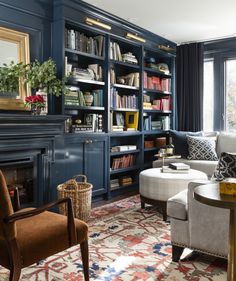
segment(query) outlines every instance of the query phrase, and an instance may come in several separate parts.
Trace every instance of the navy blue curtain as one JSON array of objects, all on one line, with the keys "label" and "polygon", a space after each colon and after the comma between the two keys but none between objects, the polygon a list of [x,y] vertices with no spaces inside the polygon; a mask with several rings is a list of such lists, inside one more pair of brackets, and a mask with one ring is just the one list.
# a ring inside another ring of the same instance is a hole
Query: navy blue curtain
[{"label": "navy blue curtain", "polygon": [[203,43],[192,43],[178,46],[177,49],[176,59],[177,67],[177,92],[176,96],[177,108],[177,129],[183,131],[198,131],[202,130],[203,126]]}]

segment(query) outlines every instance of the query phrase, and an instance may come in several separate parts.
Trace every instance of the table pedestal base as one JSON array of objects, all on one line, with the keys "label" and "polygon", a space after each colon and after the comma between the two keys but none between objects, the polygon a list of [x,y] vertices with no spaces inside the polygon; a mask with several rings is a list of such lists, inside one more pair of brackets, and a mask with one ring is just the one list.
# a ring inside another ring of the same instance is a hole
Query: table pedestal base
[{"label": "table pedestal base", "polygon": [[229,281],[235,281],[236,279],[236,211],[235,209],[231,209],[230,212],[230,220],[229,233],[228,256],[228,260],[227,279]]}]

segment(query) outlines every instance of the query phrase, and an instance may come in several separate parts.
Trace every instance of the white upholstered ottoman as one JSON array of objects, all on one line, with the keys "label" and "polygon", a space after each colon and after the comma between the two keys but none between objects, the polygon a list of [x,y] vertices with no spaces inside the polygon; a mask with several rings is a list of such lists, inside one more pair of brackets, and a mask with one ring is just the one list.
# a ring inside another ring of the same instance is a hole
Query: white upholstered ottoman
[{"label": "white upholstered ottoman", "polygon": [[208,178],[206,174],[200,171],[190,169],[188,173],[162,173],[160,168],[153,168],[142,171],[140,174],[140,184],[139,190],[141,198],[141,208],[145,208],[145,203],[157,206],[159,208],[160,208],[163,215],[163,220],[167,220],[166,209],[166,204],[168,199],[188,187],[188,183],[194,180],[207,180]]}]

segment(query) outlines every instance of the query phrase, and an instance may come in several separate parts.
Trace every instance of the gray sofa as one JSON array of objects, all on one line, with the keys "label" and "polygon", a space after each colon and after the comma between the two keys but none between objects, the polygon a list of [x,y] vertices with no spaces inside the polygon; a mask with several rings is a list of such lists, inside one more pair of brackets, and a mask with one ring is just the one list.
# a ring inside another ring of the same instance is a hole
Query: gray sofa
[{"label": "gray sofa", "polygon": [[[234,133],[219,132],[221,133],[214,132],[216,133],[210,134],[205,133],[204,135],[208,137],[216,136],[216,150],[218,157],[220,156],[221,152],[227,152],[236,153],[236,134]],[[191,160],[180,158],[182,159],[165,159],[165,165],[167,165],[172,162],[182,162],[190,165],[191,168],[194,169],[204,172],[208,175],[208,178],[212,178],[211,177],[214,171],[218,161],[196,160]],[[157,160],[153,161],[153,168],[157,168],[161,167],[162,163],[162,160]]]},{"label": "gray sofa", "polygon": [[189,183],[187,190],[182,191],[169,199],[167,202],[167,214],[170,218],[171,228],[172,256],[173,261],[178,261],[185,247],[208,254],[224,258],[227,258],[228,250],[229,215],[229,210],[208,206],[197,201],[193,197],[193,192],[195,187],[201,185],[211,182],[211,181],[196,181]]},{"label": "gray sofa", "polygon": [[[185,247],[198,251],[220,257],[227,258],[228,252],[229,213],[229,210],[208,206],[197,201],[193,197],[193,191],[196,186],[207,184],[212,181],[194,181],[188,184],[188,189],[180,192],[167,200],[167,214],[170,218],[171,226],[172,256],[173,261],[178,261]],[[236,134],[221,132],[217,138],[216,147],[217,155],[220,156],[221,152],[227,152],[236,153]],[[190,164],[191,168],[205,172],[210,179],[214,171],[217,161],[208,161],[180,159],[184,162]],[[159,165],[159,161],[155,161],[154,166]]]}]

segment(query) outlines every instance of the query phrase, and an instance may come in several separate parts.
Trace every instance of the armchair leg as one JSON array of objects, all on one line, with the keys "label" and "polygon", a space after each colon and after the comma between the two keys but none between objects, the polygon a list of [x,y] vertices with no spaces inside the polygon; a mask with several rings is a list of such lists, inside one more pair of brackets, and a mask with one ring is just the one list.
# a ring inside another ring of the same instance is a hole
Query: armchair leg
[{"label": "armchair leg", "polygon": [[21,273],[21,268],[16,266],[15,266],[10,270],[10,274],[9,281],[19,281]]},{"label": "armchair leg", "polygon": [[179,261],[182,254],[184,250],[184,247],[176,246],[177,245],[172,245],[172,261],[177,262]]},{"label": "armchair leg", "polygon": [[85,281],[89,281],[89,255],[88,244],[88,240],[83,241],[85,242],[80,243],[81,254],[83,267],[84,277]]}]

